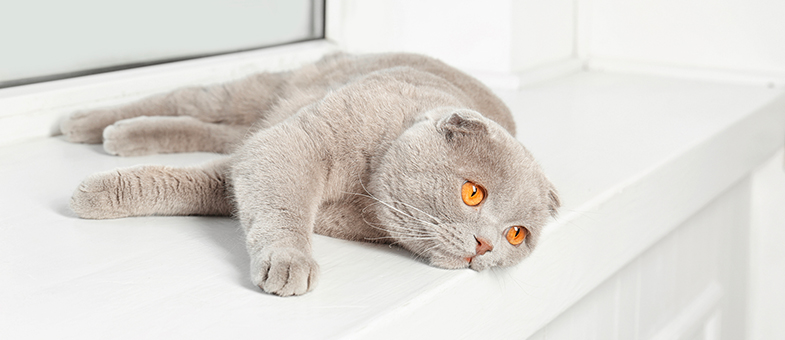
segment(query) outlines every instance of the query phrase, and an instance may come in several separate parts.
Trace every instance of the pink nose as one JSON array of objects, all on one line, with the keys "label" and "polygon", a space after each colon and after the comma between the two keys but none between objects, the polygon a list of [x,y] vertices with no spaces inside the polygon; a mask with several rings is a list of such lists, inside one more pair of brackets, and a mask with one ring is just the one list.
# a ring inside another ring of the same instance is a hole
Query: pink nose
[{"label": "pink nose", "polygon": [[487,239],[480,237],[476,237],[475,235],[476,242],[477,240],[476,253],[478,255],[482,255],[493,250],[493,247],[491,243]]}]

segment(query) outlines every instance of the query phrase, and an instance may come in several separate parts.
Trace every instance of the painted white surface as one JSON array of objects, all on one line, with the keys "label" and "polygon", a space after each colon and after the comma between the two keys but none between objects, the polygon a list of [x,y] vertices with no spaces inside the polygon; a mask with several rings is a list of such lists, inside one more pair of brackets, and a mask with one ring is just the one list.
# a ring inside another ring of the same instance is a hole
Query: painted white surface
[{"label": "painted white surface", "polygon": [[327,5],[328,20],[325,33],[328,40],[335,42],[344,50],[354,53],[367,53],[393,51],[401,51],[423,53],[440,58],[453,65],[463,67],[470,65],[485,70],[501,72],[509,71],[511,66],[510,42],[511,36],[511,2],[507,0],[493,0],[480,2],[468,0],[451,1],[447,0],[328,0]]},{"label": "painted white surface", "polygon": [[122,104],[154,94],[186,86],[204,85],[238,79],[257,72],[269,71],[271,72],[292,69],[321,58],[324,54],[335,51],[335,46],[325,41],[313,41],[265,49],[120,71],[15,87],[0,89],[0,145],[35,137],[49,136],[59,134],[59,122],[62,117],[70,112],[96,107]]},{"label": "painted white surface", "polygon": [[750,243],[749,290],[750,307],[748,339],[785,339],[785,291],[781,288],[785,286],[785,247],[781,246],[785,243],[785,182],[785,149],[781,149],[752,174],[752,187]]},{"label": "painted white surface", "polygon": [[74,0],[66,1],[46,0],[0,1],[0,40],[2,44],[0,56],[0,82],[12,80],[72,72],[118,65],[233,51],[315,38],[312,26],[311,0],[199,1],[171,0],[162,1],[152,0],[119,1]]},{"label": "painted white surface", "polygon": [[663,77],[709,81],[723,83],[741,84],[768,87],[785,87],[785,73],[767,72],[756,72],[732,70],[703,67],[690,67],[648,62],[644,62],[614,59],[600,58],[595,57],[585,61],[585,68],[594,71],[605,71],[629,74],[636,74]]},{"label": "painted white surface", "polygon": [[[58,138],[41,138],[0,148],[0,204],[3,208],[0,236],[0,338],[34,337],[189,338],[269,337],[332,338],[474,337],[495,338],[525,337],[533,334],[642,253],[781,147],[785,133],[785,98],[781,90],[744,86],[588,72],[501,94],[514,111],[521,141],[534,152],[561,191],[565,204],[561,219],[547,227],[545,238],[533,256],[516,267],[482,272],[441,270],[427,266],[398,249],[319,237],[315,238],[315,256],[322,267],[323,279],[314,293],[287,299],[262,294],[248,282],[248,261],[235,220],[197,217],[149,217],[101,221],[77,220],[66,208],[69,195],[81,179],[90,173],[140,163],[189,165],[216,157],[205,153],[128,158],[108,157],[98,146],[71,145]],[[619,289],[622,294],[636,294],[637,285]],[[632,323],[623,320],[619,327],[634,327]]]},{"label": "painted white surface", "polygon": [[357,53],[400,51],[426,54],[439,58],[452,65],[468,70],[501,73],[517,72],[545,64],[570,58],[573,54],[574,21],[571,12],[574,5],[572,0],[533,1],[493,0],[485,1],[455,0],[327,0],[327,14],[326,37],[340,46],[344,50]]},{"label": "painted white surface", "polygon": [[746,247],[738,245],[748,232],[749,218],[750,181],[747,179],[735,185],[666,236],[546,326],[528,339],[532,340],[565,339],[627,340],[632,339],[743,339],[745,302],[744,291],[734,287],[746,278],[742,275],[746,266]]},{"label": "painted white surface", "polygon": [[511,28],[512,37],[509,42],[511,46],[511,64],[510,71],[518,72],[553,63],[555,61],[563,61],[574,57],[576,26],[574,14],[576,10],[576,0],[551,0],[547,1],[531,0],[512,1],[512,11],[508,15],[512,23]]},{"label": "painted white surface", "polygon": [[720,1],[706,0],[671,0],[649,1],[601,0],[580,0],[581,6],[589,12],[580,16],[589,22],[581,25],[584,40],[581,44],[591,57],[595,57],[688,66],[775,73],[785,73],[785,16],[785,2],[777,0],[724,0]]}]

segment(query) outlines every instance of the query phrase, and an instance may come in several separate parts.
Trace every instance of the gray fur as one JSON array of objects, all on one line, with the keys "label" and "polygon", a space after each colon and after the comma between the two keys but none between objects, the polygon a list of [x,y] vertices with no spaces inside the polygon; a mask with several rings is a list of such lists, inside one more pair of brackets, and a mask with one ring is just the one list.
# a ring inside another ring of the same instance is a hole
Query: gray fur
[{"label": "gray fur", "polygon": [[[167,152],[208,151],[232,154],[229,158],[200,167],[180,168],[149,166],[117,170],[88,177],[75,192],[70,206],[82,218],[111,218],[145,215],[229,215],[233,210],[246,232],[246,244],[251,260],[251,280],[265,291],[283,296],[303,294],[315,287],[320,272],[311,252],[311,233],[353,240],[399,244],[438,267],[479,269],[516,264],[532,251],[547,220],[560,205],[556,191],[528,151],[514,137],[514,124],[508,108],[484,86],[470,77],[432,58],[406,54],[355,56],[337,54],[292,72],[259,74],[236,82],[202,88],[188,88],[121,107],[76,113],[63,122],[62,131],[73,142],[103,142],[108,153],[125,156]],[[460,189],[467,180],[484,186],[487,198],[475,208],[463,203]],[[530,232],[522,245],[514,246],[505,240],[505,232],[512,226],[523,226]],[[492,251],[479,251],[479,239],[487,240],[493,247]]]}]

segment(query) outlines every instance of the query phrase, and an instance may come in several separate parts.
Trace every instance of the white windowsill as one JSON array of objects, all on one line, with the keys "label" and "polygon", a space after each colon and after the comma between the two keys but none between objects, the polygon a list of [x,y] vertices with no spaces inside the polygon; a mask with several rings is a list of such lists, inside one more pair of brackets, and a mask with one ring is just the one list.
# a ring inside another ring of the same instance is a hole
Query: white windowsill
[{"label": "white windowsill", "polygon": [[[80,181],[90,173],[142,163],[188,165],[218,157],[210,154],[183,154],[128,158],[110,157],[98,146],[68,144],[59,137],[45,137],[58,116],[75,107],[103,105],[186,84],[225,80],[254,70],[217,64],[206,66],[213,76],[188,78],[189,70],[163,76],[153,70],[136,70],[142,75],[125,96],[120,81],[106,74],[106,81],[90,81],[89,89],[111,92],[115,97],[78,90],[80,80],[50,91],[61,91],[42,113],[36,113],[36,94],[0,92],[0,102],[14,103],[14,114],[0,113],[0,123],[12,118],[18,125],[0,125],[0,133],[16,133],[20,126],[44,124],[31,130],[38,136],[0,148],[0,206],[4,206],[0,230],[0,338],[84,337],[135,338],[219,338],[242,337],[351,338],[457,337],[518,338],[532,334],[779,149],[785,136],[785,93],[782,89],[598,72],[580,72],[513,90],[498,91],[514,112],[520,140],[536,155],[560,190],[565,204],[559,219],[549,225],[537,251],[517,267],[480,272],[438,269],[425,265],[400,249],[315,236],[314,249],[322,270],[320,286],[303,297],[281,298],[264,294],[248,282],[248,259],[237,223],[227,218],[186,217],[152,217],[97,221],[77,219],[67,208],[68,197]],[[311,58],[333,47],[327,44],[318,46]]]}]

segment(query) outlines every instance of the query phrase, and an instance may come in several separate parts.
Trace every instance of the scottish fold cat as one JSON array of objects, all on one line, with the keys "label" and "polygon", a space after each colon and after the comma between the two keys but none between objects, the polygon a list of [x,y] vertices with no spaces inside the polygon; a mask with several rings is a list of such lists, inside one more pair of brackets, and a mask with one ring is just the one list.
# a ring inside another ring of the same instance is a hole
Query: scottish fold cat
[{"label": "scottish fold cat", "polygon": [[284,296],[305,294],[316,286],[320,269],[311,252],[312,233],[351,240],[399,244],[437,267],[482,269],[517,264],[533,250],[544,225],[561,204],[555,189],[527,149],[514,138],[515,128],[509,109],[482,83],[435,59],[409,54],[350,55],[336,54],[291,72],[262,73],[234,82],[205,87],[185,88],[123,106],[74,113],[65,119],[60,128],[69,142],[102,143],[108,153],[122,156],[195,151],[229,153],[229,157],[196,167],[139,166],[95,174],[85,179],[74,192],[70,206],[81,218],[100,219],[148,215],[215,215],[236,216],[245,231],[252,282],[266,292]]}]

